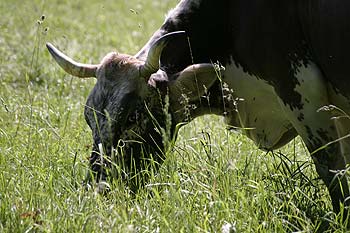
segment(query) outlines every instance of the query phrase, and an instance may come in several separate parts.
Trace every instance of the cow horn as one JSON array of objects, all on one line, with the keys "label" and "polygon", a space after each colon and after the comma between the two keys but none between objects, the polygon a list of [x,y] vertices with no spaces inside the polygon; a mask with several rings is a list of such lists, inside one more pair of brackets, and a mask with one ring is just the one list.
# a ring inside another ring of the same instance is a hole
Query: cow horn
[{"label": "cow horn", "polygon": [[141,76],[147,78],[149,77],[149,75],[159,70],[160,66],[160,58],[162,51],[167,44],[173,39],[176,37],[182,37],[186,34],[185,33],[184,31],[175,31],[177,32],[173,32],[166,34],[158,39],[150,48],[144,65],[142,66],[141,71]]},{"label": "cow horn", "polygon": [[76,62],[64,54],[56,48],[52,45],[53,44],[48,43],[46,45],[48,50],[52,56],[61,67],[68,73],[74,76],[76,76],[82,78],[92,77],[96,77],[96,71],[99,66],[100,65],[84,64]]}]

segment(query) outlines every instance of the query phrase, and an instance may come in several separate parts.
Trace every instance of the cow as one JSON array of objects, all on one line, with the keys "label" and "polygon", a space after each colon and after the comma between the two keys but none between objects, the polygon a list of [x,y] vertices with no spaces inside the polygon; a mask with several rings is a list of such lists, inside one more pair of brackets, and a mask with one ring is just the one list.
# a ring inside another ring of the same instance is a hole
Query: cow
[{"label": "cow", "polygon": [[230,128],[239,129],[261,149],[269,151],[280,148],[297,136],[301,137],[312,157],[318,174],[327,187],[330,194],[334,211],[339,212],[342,205],[348,206],[349,189],[346,177],[346,167],[350,161],[349,121],[350,105],[349,55],[350,51],[350,0],[287,0],[182,0],[166,17],[164,22],[137,54],[131,55],[113,52],[106,55],[99,64],[83,64],[72,60],[48,42],[47,48],[55,60],[67,73],[81,78],[96,77],[97,81],[87,100],[85,108],[85,118],[91,129],[94,142],[90,161],[92,174],[97,181],[106,180],[114,158],[122,168],[124,177],[144,169],[151,160],[160,165],[179,128],[199,116],[206,114],[222,115]]}]

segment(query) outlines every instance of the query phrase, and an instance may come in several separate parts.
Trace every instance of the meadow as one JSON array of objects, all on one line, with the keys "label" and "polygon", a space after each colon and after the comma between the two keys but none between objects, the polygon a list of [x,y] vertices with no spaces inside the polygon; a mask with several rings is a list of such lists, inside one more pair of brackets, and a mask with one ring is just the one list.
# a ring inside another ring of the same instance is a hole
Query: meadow
[{"label": "meadow", "polygon": [[148,183],[134,195],[120,182],[113,183],[111,192],[105,196],[84,188],[82,182],[88,169],[88,159],[92,144],[91,132],[84,120],[83,110],[86,99],[95,82],[94,78],[82,80],[66,74],[60,69],[49,55],[45,47],[45,42],[51,42],[70,56],[82,62],[97,63],[107,52],[114,51],[135,54],[161,24],[167,11],[176,5],[177,0],[74,0],[13,0],[0,2],[0,232],[315,232],[327,224],[329,232],[344,232],[346,227],[332,211],[330,199],[325,186],[318,178],[310,156],[298,137],[281,150],[267,153],[256,148],[254,144],[239,133],[227,130],[221,118],[216,116],[201,117],[181,129],[177,142],[159,171],[151,171],[152,176]]}]

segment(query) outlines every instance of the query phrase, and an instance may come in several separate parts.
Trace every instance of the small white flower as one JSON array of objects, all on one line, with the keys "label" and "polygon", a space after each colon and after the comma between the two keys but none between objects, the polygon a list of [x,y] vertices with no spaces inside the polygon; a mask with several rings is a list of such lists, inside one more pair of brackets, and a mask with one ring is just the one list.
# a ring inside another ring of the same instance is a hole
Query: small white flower
[{"label": "small white flower", "polygon": [[221,229],[221,232],[224,233],[232,233],[236,232],[236,230],[235,223],[232,224],[225,221]]}]

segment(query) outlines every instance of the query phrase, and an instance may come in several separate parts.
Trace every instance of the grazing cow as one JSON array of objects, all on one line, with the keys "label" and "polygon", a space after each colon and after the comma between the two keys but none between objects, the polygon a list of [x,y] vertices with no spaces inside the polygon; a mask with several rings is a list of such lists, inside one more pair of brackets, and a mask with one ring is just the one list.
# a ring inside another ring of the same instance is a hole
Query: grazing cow
[{"label": "grazing cow", "polygon": [[[228,125],[239,129],[260,148],[266,150],[274,150],[284,145],[296,136],[300,135],[312,156],[318,173],[327,186],[331,197],[334,210],[338,212],[349,196],[348,184],[344,175],[346,166],[350,161],[349,121],[350,105],[349,59],[350,49],[350,1],[344,0],[264,0],[182,0],[168,15],[163,25],[154,34],[143,48],[134,56],[124,54],[110,53],[97,65],[77,63],[63,54],[50,44],[46,44],[48,49],[59,65],[69,74],[80,77],[97,77],[97,82],[88,98],[85,109],[85,118],[92,130],[94,145],[90,160],[93,173],[97,179],[105,179],[111,157],[117,158],[127,175],[144,168],[151,157],[161,163],[169,141],[176,136],[178,126],[204,114],[216,114],[224,116]],[[107,155],[104,161],[101,153]]]}]

